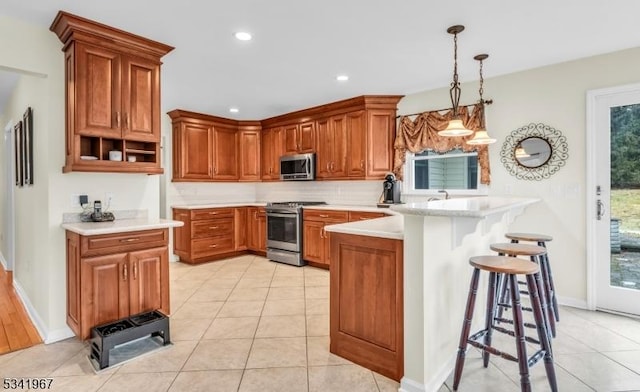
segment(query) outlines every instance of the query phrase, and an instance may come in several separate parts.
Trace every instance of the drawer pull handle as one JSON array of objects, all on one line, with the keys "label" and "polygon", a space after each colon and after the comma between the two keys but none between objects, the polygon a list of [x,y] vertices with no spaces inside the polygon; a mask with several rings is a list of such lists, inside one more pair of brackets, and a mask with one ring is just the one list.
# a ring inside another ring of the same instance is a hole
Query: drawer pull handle
[{"label": "drawer pull handle", "polygon": [[217,229],[220,227],[216,226],[213,226],[209,227],[209,229]]},{"label": "drawer pull handle", "polygon": [[323,218],[327,218],[330,216],[325,214],[320,214],[319,217]]},{"label": "drawer pull handle", "polygon": [[210,215],[216,215],[219,213],[217,212],[209,212]]},{"label": "drawer pull handle", "polygon": [[129,238],[127,239],[121,239],[120,242],[127,243],[137,241],[140,239],[138,238]]},{"label": "drawer pull handle", "polygon": [[215,248],[219,245],[215,244],[211,244],[213,245],[209,245],[209,248]]}]

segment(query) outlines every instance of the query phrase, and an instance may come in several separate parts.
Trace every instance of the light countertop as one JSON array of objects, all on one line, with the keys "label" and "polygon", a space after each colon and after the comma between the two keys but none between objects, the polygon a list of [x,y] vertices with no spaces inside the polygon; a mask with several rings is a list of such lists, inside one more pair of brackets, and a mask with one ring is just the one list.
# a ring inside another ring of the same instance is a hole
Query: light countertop
[{"label": "light countertop", "polygon": [[170,208],[177,209],[196,209],[215,208],[238,207],[250,206],[253,207],[262,207],[266,206],[266,202],[221,202],[219,203],[197,204],[174,205]]},{"label": "light countertop", "polygon": [[62,223],[62,228],[84,236],[108,234],[156,229],[170,228],[183,226],[185,224],[180,221],[161,219],[152,219],[144,218],[142,219],[122,219],[109,222],[82,222]]},{"label": "light countertop", "polygon": [[332,232],[365,236],[403,240],[404,236],[404,218],[400,215],[395,215],[391,216],[373,219],[325,226],[325,231]]},{"label": "light countertop", "polygon": [[340,205],[328,204],[326,205],[320,205],[304,206],[303,209],[330,210],[352,211],[371,212],[378,212],[383,213],[389,215],[398,215],[399,212],[394,211],[389,208],[380,208],[375,205]]},{"label": "light countertop", "polygon": [[469,217],[482,218],[494,214],[506,211],[514,208],[523,207],[538,202],[540,199],[530,198],[489,196],[483,197],[459,198],[444,200],[437,200],[425,202],[392,205],[390,209],[408,215],[436,216]]}]

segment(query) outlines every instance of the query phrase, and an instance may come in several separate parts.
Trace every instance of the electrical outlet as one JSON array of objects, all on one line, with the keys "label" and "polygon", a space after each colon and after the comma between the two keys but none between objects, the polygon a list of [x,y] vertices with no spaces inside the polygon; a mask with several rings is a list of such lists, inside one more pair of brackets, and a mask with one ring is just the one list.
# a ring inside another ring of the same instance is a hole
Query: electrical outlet
[{"label": "electrical outlet", "polygon": [[70,197],[69,202],[69,206],[75,208],[79,207],[79,194],[71,194]]},{"label": "electrical outlet", "polygon": [[88,196],[86,195],[79,195],[79,203],[82,207],[83,206],[87,204],[88,204]]}]

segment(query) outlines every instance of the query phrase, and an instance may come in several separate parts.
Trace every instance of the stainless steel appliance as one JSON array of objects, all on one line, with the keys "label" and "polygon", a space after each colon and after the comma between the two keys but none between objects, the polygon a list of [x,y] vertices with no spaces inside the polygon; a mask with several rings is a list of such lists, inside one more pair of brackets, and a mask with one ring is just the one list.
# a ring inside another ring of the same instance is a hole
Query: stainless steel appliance
[{"label": "stainless steel appliance", "polygon": [[327,204],[324,202],[312,202],[298,201],[296,202],[280,202],[268,203],[266,207],[267,231],[267,257],[271,260],[285,263],[297,266],[305,265],[302,255],[303,247],[302,224],[302,210],[304,205],[318,205]]},{"label": "stainless steel appliance", "polygon": [[383,183],[383,191],[381,197],[381,203],[386,204],[395,204],[400,203],[400,185],[397,181],[395,176],[393,173],[389,173],[385,176],[385,180]]},{"label": "stainless steel appliance", "polygon": [[283,156],[280,159],[280,180],[294,180],[298,181],[311,180],[315,180],[315,153],[308,153],[306,154],[302,154]]}]

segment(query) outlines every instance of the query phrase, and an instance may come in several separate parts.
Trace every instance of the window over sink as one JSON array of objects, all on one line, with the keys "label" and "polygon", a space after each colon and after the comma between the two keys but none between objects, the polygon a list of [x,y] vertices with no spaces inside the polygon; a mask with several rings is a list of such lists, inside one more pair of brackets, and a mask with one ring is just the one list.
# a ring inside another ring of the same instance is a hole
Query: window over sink
[{"label": "window over sink", "polygon": [[418,195],[423,194],[427,195],[436,194],[438,190],[444,189],[455,194],[477,194],[486,193],[486,187],[480,184],[479,166],[477,152],[465,152],[460,149],[455,149],[442,154],[429,149],[416,154],[407,152],[405,173],[405,193]]}]

